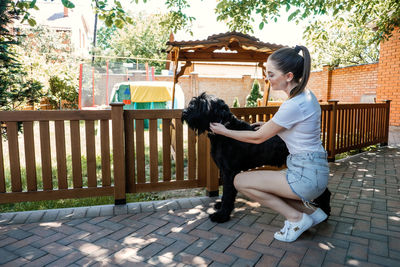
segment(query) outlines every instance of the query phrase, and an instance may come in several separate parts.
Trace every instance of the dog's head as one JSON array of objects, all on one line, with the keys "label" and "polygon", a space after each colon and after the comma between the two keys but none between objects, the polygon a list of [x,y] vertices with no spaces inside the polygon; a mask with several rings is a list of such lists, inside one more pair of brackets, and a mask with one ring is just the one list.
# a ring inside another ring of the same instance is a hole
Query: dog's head
[{"label": "dog's head", "polygon": [[199,96],[191,98],[193,99],[189,103],[187,108],[184,109],[182,113],[182,122],[187,122],[189,127],[194,130],[198,135],[204,132],[209,129],[209,123],[214,122],[224,123],[230,120],[233,116],[229,108],[222,99],[219,99],[214,96],[203,93]]}]

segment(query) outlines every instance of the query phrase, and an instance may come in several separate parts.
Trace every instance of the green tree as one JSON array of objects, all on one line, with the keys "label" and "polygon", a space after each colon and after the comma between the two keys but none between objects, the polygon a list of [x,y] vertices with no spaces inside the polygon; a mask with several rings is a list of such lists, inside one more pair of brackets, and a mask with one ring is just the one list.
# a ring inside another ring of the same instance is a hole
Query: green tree
[{"label": "green tree", "polygon": [[247,96],[246,101],[246,107],[257,107],[257,101],[258,99],[262,99],[263,96],[260,91],[260,85],[258,81],[259,80],[254,80],[250,94]]},{"label": "green tree", "polygon": [[[290,20],[299,21],[307,18],[312,19],[318,15],[329,15],[336,19],[341,17],[344,12],[352,12],[360,25],[374,24],[377,30],[373,38],[378,42],[384,38],[390,37],[394,27],[400,26],[400,4],[398,0],[364,0],[360,1],[350,0],[306,0],[302,1],[294,0],[277,0],[273,1],[265,0],[219,0],[215,11],[218,16],[218,20],[226,22],[230,29],[247,33],[252,31],[252,24],[257,16],[261,21],[258,28],[262,29],[266,23],[273,21],[277,21],[280,16],[280,11],[284,8],[291,13],[288,19]],[[92,0],[93,7],[107,26],[114,25],[121,29],[124,25],[133,23],[132,18],[126,13],[120,0],[106,1],[108,0]],[[185,10],[190,6],[187,0],[165,0],[165,4],[169,12],[169,16],[166,17],[165,24],[169,26],[173,32],[180,30],[190,31],[191,22],[196,18],[185,15]],[[17,8],[20,13],[23,14],[23,20],[27,20],[31,24],[36,24],[35,20],[30,15],[29,10],[36,7],[36,0],[28,1],[17,0],[12,2],[13,7]],[[67,8],[73,8],[75,0],[60,0]],[[139,0],[132,0],[127,4],[139,3]],[[147,0],[142,0],[145,4]]]},{"label": "green tree", "polygon": [[[60,100],[66,100],[69,104],[68,108],[75,108],[75,103],[78,97],[78,77],[79,73],[77,69],[79,59],[71,55],[70,34],[69,32],[56,31],[42,26],[35,26],[30,28],[25,28],[21,30],[21,35],[19,38],[19,45],[15,47],[15,53],[18,60],[23,63],[21,66],[25,74],[26,79],[40,81],[43,85],[42,96],[48,96],[53,106],[60,107]],[[62,94],[53,95],[54,90],[51,90],[51,78],[56,77],[66,85],[62,87],[67,91]],[[75,99],[71,99],[71,96],[75,96]]]},{"label": "green tree", "polygon": [[350,13],[349,13],[335,20],[320,20],[307,27],[307,33],[303,36],[310,50],[312,57],[313,68],[320,68],[324,65],[329,65],[333,67],[344,66],[377,62],[379,58],[379,45],[373,41],[375,32],[370,28],[359,25]]},{"label": "green tree", "polygon": [[[118,29],[114,32],[109,32],[104,28],[99,29],[100,35],[109,37],[107,38],[98,38],[99,46],[97,49],[96,54],[104,53],[103,55],[111,56],[132,57],[159,59],[166,59],[166,55],[163,51],[167,48],[165,45],[169,38],[170,30],[167,26],[159,25],[165,19],[165,15],[148,15],[141,13],[136,16],[132,25],[128,25],[122,29]],[[149,64],[156,67],[156,69],[160,70],[165,68],[165,62],[151,61]],[[106,46],[109,49],[103,50]],[[124,59],[124,62],[130,61]],[[133,62],[137,61],[131,60]]]},{"label": "green tree", "polygon": [[353,13],[353,19],[357,21],[357,25],[374,25],[377,30],[374,35],[374,40],[378,42],[384,38],[390,37],[395,27],[400,25],[400,2],[397,0],[370,0],[366,1],[342,0],[328,0],[324,1],[316,0],[306,0],[302,1],[294,0],[281,0],[271,1],[247,0],[243,1],[235,0],[220,0],[217,5],[216,12],[219,21],[226,21],[230,29],[245,32],[252,32],[252,24],[257,16],[261,21],[258,28],[262,29],[266,23],[273,21],[277,21],[283,8],[291,12],[288,18],[289,21],[299,21],[307,18],[313,20],[318,15],[326,15],[331,16],[333,20],[337,20],[347,12]]},{"label": "green tree", "polygon": [[[115,0],[111,1],[105,0],[91,0],[94,12],[98,14],[98,18],[104,21],[105,25],[108,27],[114,26],[121,29],[126,25],[132,24],[135,22],[130,15],[126,12],[121,0]],[[190,6],[187,0],[164,0],[168,10],[168,15],[164,19],[163,24],[169,27],[174,32],[181,30],[190,31],[191,23],[195,18],[185,14],[184,10]],[[31,26],[36,26],[36,19],[30,14],[30,8],[39,9],[36,5],[37,0],[28,1],[16,0],[11,3],[13,8],[22,14],[22,21],[28,21]],[[59,0],[66,8],[75,8],[74,2],[79,0]],[[141,0],[132,0],[130,1],[125,1],[126,4],[131,4],[135,3],[138,4]],[[144,4],[148,0],[142,0]]]},{"label": "green tree", "polygon": [[63,104],[67,108],[71,108],[76,109],[78,106],[77,102],[78,98],[78,93],[75,86],[70,80],[61,78],[57,76],[52,76],[49,80],[50,88],[49,93],[49,99],[51,104],[59,110],[62,106],[62,100],[67,101]]},{"label": "green tree", "polygon": [[117,29],[115,25],[114,25],[110,27],[102,27],[99,29],[98,30],[96,36],[97,43],[96,44],[98,48],[99,49],[97,50],[109,52],[107,50],[112,49],[110,41],[115,35],[117,31]]},{"label": "green tree", "polygon": [[236,97],[234,98],[233,107],[240,107],[240,105],[238,97]]},{"label": "green tree", "polygon": [[11,32],[9,26],[12,19],[18,19],[19,11],[13,8],[11,0],[5,0],[0,2],[0,110],[13,110],[23,105],[28,102],[32,104],[35,102],[37,97],[40,97],[42,88],[41,83],[33,79],[29,79],[17,59],[15,48],[18,43],[18,34]]},{"label": "green tree", "polygon": [[19,39],[19,44],[15,49],[19,61],[23,63],[22,67],[26,73],[26,76],[31,79],[38,79],[44,86],[45,93],[49,91],[49,79],[53,76],[58,76],[63,79],[68,80],[73,84],[77,91],[78,85],[78,77],[79,73],[77,69],[79,59],[71,55],[70,32],[65,32],[53,30],[42,26],[34,26],[36,27],[25,28],[20,31],[22,35]]}]

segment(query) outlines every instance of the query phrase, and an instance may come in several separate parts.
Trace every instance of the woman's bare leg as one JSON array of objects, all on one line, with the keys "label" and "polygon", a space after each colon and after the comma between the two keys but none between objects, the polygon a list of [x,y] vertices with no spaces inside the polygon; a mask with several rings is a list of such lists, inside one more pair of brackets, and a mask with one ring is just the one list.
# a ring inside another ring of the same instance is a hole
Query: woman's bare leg
[{"label": "woman's bare leg", "polygon": [[[298,200],[289,199],[287,198],[282,199],[289,205],[297,210],[307,214],[309,215],[313,213],[316,210],[308,208],[307,208],[302,201]],[[310,206],[314,206],[312,205],[310,204]]]},{"label": "woman's bare leg", "polygon": [[296,200],[300,201],[299,197],[295,194],[293,192],[287,182],[285,173],[278,171],[261,170],[259,171],[241,172],[235,177],[234,184],[236,189],[245,195],[261,204],[270,208],[282,214],[287,219],[294,222],[301,220],[303,211],[295,208],[287,203],[284,199]]}]

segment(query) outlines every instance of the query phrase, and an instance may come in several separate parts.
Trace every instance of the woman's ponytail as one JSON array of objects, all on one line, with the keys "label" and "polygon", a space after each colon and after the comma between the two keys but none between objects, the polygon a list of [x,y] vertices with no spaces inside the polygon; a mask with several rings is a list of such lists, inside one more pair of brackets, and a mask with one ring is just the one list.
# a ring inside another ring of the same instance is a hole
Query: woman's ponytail
[{"label": "woman's ponytail", "polygon": [[290,96],[288,97],[292,98],[301,93],[305,88],[308,82],[310,76],[311,64],[311,59],[310,54],[308,50],[305,46],[296,46],[294,49],[297,54],[301,50],[303,54],[303,69],[302,76],[299,80],[299,84],[290,92]]}]

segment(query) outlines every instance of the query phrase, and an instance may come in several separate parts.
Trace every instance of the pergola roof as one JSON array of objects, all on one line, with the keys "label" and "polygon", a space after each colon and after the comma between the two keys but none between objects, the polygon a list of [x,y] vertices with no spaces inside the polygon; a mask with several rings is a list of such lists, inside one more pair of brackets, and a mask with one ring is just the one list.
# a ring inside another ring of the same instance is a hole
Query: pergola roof
[{"label": "pergola roof", "polygon": [[[285,46],[281,45],[261,42],[259,39],[249,35],[237,32],[228,32],[209,36],[206,40],[175,41],[166,42],[168,47],[166,51],[169,53],[175,50],[179,50],[178,61],[222,61],[245,62],[266,62],[268,56],[276,50]],[[176,62],[175,53],[171,53],[171,60]],[[226,51],[220,51],[224,49]]]},{"label": "pergola roof", "polygon": [[[286,46],[275,44],[261,42],[259,39],[249,35],[233,31],[209,36],[206,40],[174,41],[170,40],[167,44],[168,59],[174,62],[174,80],[172,102],[174,104],[175,90],[175,85],[178,81],[179,77],[183,75],[187,67],[191,66],[193,62],[200,61],[223,62],[256,62],[262,69],[263,76],[265,81],[266,75],[264,63],[271,54],[278,49]],[[264,94],[263,101],[264,105],[267,105],[269,94],[269,86]],[[184,64],[178,73],[178,61],[184,61],[187,63]]]}]

